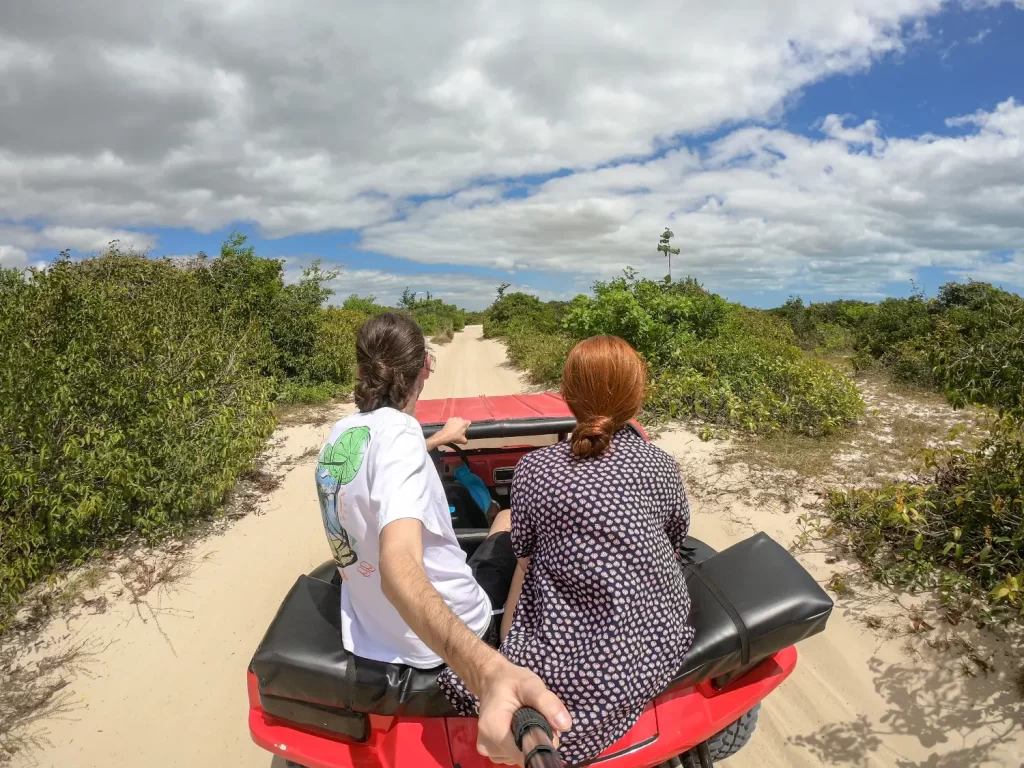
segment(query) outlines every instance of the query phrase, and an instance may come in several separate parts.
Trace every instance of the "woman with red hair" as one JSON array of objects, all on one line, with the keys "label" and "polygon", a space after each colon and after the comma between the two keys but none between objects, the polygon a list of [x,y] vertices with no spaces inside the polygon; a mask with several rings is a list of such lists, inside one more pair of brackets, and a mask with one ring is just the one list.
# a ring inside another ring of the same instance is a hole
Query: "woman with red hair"
[{"label": "woman with red hair", "polygon": [[[683,546],[690,525],[686,491],[675,461],[628,426],[643,404],[647,367],[633,348],[621,338],[600,335],[575,345],[565,363],[561,393],[578,421],[570,440],[531,452],[517,466],[511,490],[512,544],[519,563],[502,624],[502,653],[512,661],[535,671],[570,710],[573,725],[560,739],[560,755],[569,765],[592,759],[625,734],[652,698],[662,692],[678,669],[694,635],[687,621],[691,603],[676,552]],[[450,701],[463,715],[475,714],[476,700],[449,669],[438,680]]]}]

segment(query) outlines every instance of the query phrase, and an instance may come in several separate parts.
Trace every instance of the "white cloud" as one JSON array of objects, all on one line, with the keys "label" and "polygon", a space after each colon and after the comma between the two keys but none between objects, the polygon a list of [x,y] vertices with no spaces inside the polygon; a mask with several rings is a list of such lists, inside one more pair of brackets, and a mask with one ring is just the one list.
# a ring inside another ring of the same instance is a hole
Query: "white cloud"
[{"label": "white cloud", "polygon": [[971,36],[967,39],[968,44],[980,44],[992,32],[991,28],[980,29],[975,35]]},{"label": "white cloud", "polygon": [[957,269],[953,272],[962,280],[968,279],[988,282],[1010,288],[1019,288],[1024,287],[1024,251],[1018,251],[1003,259],[985,259],[968,268]]},{"label": "white cloud", "polygon": [[[352,269],[342,268],[339,277],[328,285],[336,292],[329,303],[341,305],[349,295],[374,296],[383,306],[395,306],[406,288],[419,294],[421,298],[428,292],[435,298],[469,309],[483,309],[494,300],[498,286],[505,280],[463,273],[426,273],[398,274],[372,269]],[[508,291],[525,291],[546,300],[568,300],[586,288],[583,284],[567,285],[565,291],[552,291],[522,282],[508,281],[512,284]],[[301,269],[309,263],[310,258],[286,259],[285,278],[287,282],[296,282],[301,275]]]},{"label": "white cloud", "polygon": [[669,223],[683,252],[675,261],[677,274],[685,270],[719,289],[783,290],[795,287],[875,295],[889,282],[909,280],[923,266],[966,268],[985,263],[989,252],[1015,248],[1024,240],[1024,147],[1024,106],[1009,99],[995,109],[948,121],[973,131],[961,137],[882,138],[875,122],[848,128],[841,117],[829,116],[821,123],[826,138],[816,140],[781,130],[748,127],[727,135],[699,155],[681,149],[652,162],[630,163],[555,179],[538,186],[530,196],[469,205],[456,198],[426,203],[403,220],[366,229],[364,247],[414,260],[609,275],[630,264],[659,277],[667,268],[654,247],[661,228]]},{"label": "white cloud", "polygon": [[733,121],[774,117],[801,88],[831,74],[861,69],[920,33],[922,18],[940,9],[942,0],[847,0],[840,5],[812,0],[781,0],[768,4],[737,0],[668,4],[654,0],[583,2],[576,0],[328,4],[306,0],[280,4],[241,0],[229,4],[132,2],[130,11],[112,0],[40,0],[0,5],[4,49],[19,52],[3,59],[5,128],[0,143],[0,216],[16,221],[37,220],[83,227],[188,226],[205,232],[239,220],[253,221],[272,235],[360,226],[388,219],[407,194],[442,194],[465,186],[468,180],[592,166],[614,158],[648,153],[657,141]]},{"label": "white cloud", "polygon": [[14,268],[21,269],[25,267],[28,259],[28,255],[26,251],[20,248],[10,245],[0,245],[0,268]]},{"label": "white cloud", "polygon": [[154,235],[112,228],[53,226],[48,226],[38,229],[22,225],[7,226],[0,224],[0,243],[23,250],[34,250],[38,249],[57,250],[68,249],[85,253],[95,253],[103,251],[116,240],[123,250],[132,249],[142,252],[153,248],[158,240]]},{"label": "white cloud", "polygon": [[[970,116],[961,125],[975,132],[965,139],[896,141],[884,137],[884,124],[824,117],[821,141],[763,128],[735,130],[701,155],[675,150],[657,161],[598,167],[672,144],[675,138],[755,120],[772,123],[805,87],[832,75],[860,70],[929,36],[928,20],[945,6],[942,0],[776,0],[696,0],[686,3],[608,0],[455,0],[449,3],[198,2],[38,0],[0,3],[0,110],[0,222],[0,240],[11,254],[45,248],[101,249],[110,238],[145,249],[154,241],[130,228],[188,227],[207,233],[233,222],[252,222],[270,236],[366,227],[366,245],[418,261],[605,275],[630,262],[663,272],[652,240],[668,220],[676,228],[686,267],[726,287],[773,288],[799,280],[871,290],[884,278],[902,279],[923,264],[964,264],[1019,234],[1017,179],[1020,107]],[[578,172],[536,187],[528,198],[505,200],[501,179],[564,169]],[[411,207],[408,195],[453,196]]]}]

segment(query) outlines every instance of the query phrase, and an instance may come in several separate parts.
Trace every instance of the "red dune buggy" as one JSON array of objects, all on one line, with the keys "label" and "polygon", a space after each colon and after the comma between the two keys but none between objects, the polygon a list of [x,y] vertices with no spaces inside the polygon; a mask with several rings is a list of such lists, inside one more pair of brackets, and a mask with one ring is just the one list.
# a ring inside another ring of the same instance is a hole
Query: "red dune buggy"
[{"label": "red dune buggy", "polygon": [[[343,647],[340,628],[340,578],[332,560],[297,579],[263,638],[248,668],[249,728],[255,743],[300,768],[486,768],[493,765],[476,752],[476,719],[456,716],[435,682],[438,672],[356,658]],[[762,533],[718,553],[693,537],[680,555],[687,573],[696,639],[671,685],[651,702],[631,731],[590,764],[608,768],[635,768],[708,765],[735,754],[752,737],[761,701],[784,681],[797,664],[796,642],[824,630],[833,601],[785,549]],[[558,395],[535,395],[422,401],[416,415],[429,437],[452,415],[472,420],[467,447],[436,452],[435,457],[451,506],[456,534],[469,555],[487,535],[486,521],[467,489],[454,479],[456,467],[466,466],[487,484],[495,501],[506,508],[516,464],[527,452],[565,438],[575,426],[571,413]],[[553,754],[538,746],[539,728],[526,734],[536,766],[558,764]],[[646,438],[640,424],[629,425]]]}]

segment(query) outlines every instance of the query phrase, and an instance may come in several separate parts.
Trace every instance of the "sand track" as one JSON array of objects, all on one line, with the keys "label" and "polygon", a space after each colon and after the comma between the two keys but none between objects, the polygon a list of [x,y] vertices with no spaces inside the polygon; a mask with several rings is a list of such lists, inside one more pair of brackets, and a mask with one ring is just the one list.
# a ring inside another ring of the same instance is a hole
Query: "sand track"
[{"label": "sand track", "polygon": [[[312,477],[314,454],[330,428],[326,425],[283,428],[276,435],[275,461],[282,483],[246,516],[195,546],[192,573],[167,591],[150,593],[141,606],[116,598],[105,613],[55,621],[48,631],[50,638],[70,637],[99,649],[83,674],[71,681],[74,710],[38,724],[50,746],[15,758],[14,765],[62,768],[169,768],[173,766],[284,768],[250,742],[246,725],[245,666],[294,577],[328,558]],[[827,632],[802,644],[800,662],[792,678],[765,705],[752,745],[726,764],[730,768],[780,768],[792,766],[900,766],[904,768],[975,768],[1024,765],[1021,699],[1007,683],[1011,662],[1000,645],[990,649],[994,671],[971,678],[957,667],[963,657],[918,643],[919,650],[908,652],[905,637],[889,639],[861,622],[866,615],[903,616],[886,596],[874,592],[839,601]],[[507,365],[501,344],[481,339],[479,328],[471,328],[437,351],[438,363],[424,397],[517,393],[526,389],[518,373]],[[693,532],[719,548],[761,529],[788,545],[793,539],[796,517],[740,497],[704,498],[694,493]],[[663,434],[658,441],[691,468],[709,465],[719,447],[701,442],[684,429]],[[835,568],[818,555],[801,556],[814,575],[824,581]]]}]

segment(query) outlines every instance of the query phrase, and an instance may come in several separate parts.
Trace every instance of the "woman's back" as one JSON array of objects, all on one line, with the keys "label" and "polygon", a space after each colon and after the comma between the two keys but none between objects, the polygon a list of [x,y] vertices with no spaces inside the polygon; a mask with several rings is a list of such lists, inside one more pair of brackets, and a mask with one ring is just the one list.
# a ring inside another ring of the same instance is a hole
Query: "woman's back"
[{"label": "woman's back", "polygon": [[[560,751],[569,764],[593,758],[627,732],[652,698],[661,693],[678,669],[694,635],[687,623],[690,603],[682,570],[675,553],[685,539],[690,518],[685,493],[675,460],[626,427],[614,435],[609,449],[598,458],[579,460],[567,442],[532,452],[518,464],[512,489],[512,538],[516,555],[531,558],[510,630],[500,649],[511,661],[534,670],[571,711],[574,727],[562,737]],[[471,715],[476,702],[455,676],[447,670],[438,681],[461,713]]]},{"label": "woman's back", "polygon": [[692,641],[692,630],[687,624],[690,605],[682,570],[674,552],[684,541],[690,516],[676,462],[627,427],[616,434],[608,451],[596,459],[576,460],[567,442],[529,454],[518,466],[513,491],[513,543],[518,555],[531,558],[520,600],[502,650],[511,660],[536,671],[571,710],[575,727],[561,740],[564,759],[573,763],[593,757],[627,732],[645,707],[670,681]]},{"label": "woman's back", "polygon": [[[642,406],[647,371],[642,359],[624,340],[605,336],[577,343],[566,360],[561,391],[577,421],[571,440],[529,453],[517,466],[511,490],[511,545],[525,572],[510,627],[500,649],[511,661],[535,671],[570,710],[574,726],[560,738],[562,759],[571,764],[594,758],[630,730],[650,700],[666,688],[691,644],[694,633],[687,623],[691,603],[676,552],[683,546],[690,522],[684,484],[673,459],[627,426]],[[438,680],[453,705],[464,714],[472,714],[477,703],[472,695],[449,669]],[[515,582],[508,605],[515,601]]]}]

